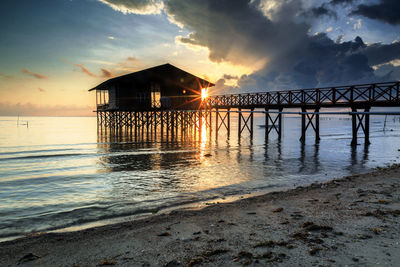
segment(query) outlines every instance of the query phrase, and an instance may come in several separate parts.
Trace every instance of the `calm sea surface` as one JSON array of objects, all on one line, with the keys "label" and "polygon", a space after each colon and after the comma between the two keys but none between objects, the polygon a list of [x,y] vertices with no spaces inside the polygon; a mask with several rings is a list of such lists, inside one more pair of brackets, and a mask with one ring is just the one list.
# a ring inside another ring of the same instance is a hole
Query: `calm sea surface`
[{"label": "calm sea surface", "polygon": [[178,137],[175,141],[159,139],[137,142],[128,134],[114,136],[97,134],[96,118],[25,117],[20,120],[29,121],[29,127],[17,124],[17,117],[0,117],[0,238],[4,239],[34,232],[78,228],[88,224],[94,225],[129,216],[154,213],[159,210],[186,204],[210,201],[261,192],[280,190],[355,173],[365,172],[377,166],[383,166],[399,162],[400,150],[400,125],[398,117],[388,116],[384,132],[384,117],[371,116],[371,144],[366,150],[360,137],[360,145],[353,150],[350,145],[351,138],[351,120],[345,117],[321,117],[321,140],[317,146],[310,130],[304,147],[299,141],[300,133],[300,118],[284,117],[283,140],[279,143],[274,135],[266,145],[264,138],[264,128],[256,126],[263,124],[263,117],[255,117],[255,133],[252,141],[246,134],[238,143],[236,126],[237,118],[233,118],[231,138],[227,140],[225,132],[221,131],[217,140],[213,131],[212,138],[205,130],[199,140],[183,140]]}]

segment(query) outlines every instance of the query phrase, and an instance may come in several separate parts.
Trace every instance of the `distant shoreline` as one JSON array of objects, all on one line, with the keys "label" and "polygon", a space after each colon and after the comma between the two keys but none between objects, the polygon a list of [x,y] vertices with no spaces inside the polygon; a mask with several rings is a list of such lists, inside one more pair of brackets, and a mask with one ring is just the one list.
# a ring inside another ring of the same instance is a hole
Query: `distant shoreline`
[{"label": "distant shoreline", "polygon": [[324,183],[315,183],[311,185],[281,192],[274,192],[229,203],[216,204],[196,211],[175,210],[169,213],[132,221],[97,227],[75,232],[44,234],[0,243],[0,266],[9,266],[21,263],[44,266],[90,266],[110,264],[121,266],[143,265],[152,266],[191,266],[197,264],[216,266],[226,266],[256,263],[264,265],[273,262],[286,265],[307,264],[323,264],[344,265],[353,264],[390,265],[400,261],[399,249],[400,227],[400,166],[394,165],[365,174],[349,176]]}]

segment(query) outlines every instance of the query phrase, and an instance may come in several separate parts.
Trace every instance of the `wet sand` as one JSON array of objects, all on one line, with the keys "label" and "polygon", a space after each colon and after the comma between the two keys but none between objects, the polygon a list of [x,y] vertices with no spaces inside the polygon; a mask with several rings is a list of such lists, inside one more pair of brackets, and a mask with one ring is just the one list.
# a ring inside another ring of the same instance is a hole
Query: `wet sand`
[{"label": "wet sand", "polygon": [[0,266],[104,266],[108,265],[121,266],[239,266],[243,265],[324,266],[360,265],[367,266],[396,266],[400,265],[400,166],[393,166],[365,174],[350,176],[328,182],[281,192],[271,193],[230,203],[216,204],[196,211],[178,210],[138,220],[93,228],[75,232],[40,234],[6,242],[0,243]]}]

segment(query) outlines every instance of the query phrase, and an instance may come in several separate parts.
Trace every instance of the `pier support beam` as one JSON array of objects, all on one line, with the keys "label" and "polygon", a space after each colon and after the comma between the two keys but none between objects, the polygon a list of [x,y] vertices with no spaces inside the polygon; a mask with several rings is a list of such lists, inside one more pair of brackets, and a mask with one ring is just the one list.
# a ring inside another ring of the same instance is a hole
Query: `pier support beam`
[{"label": "pier support beam", "polygon": [[278,115],[278,123],[279,121],[278,130],[279,128],[278,135],[278,139],[281,140],[282,136],[282,113],[281,113],[283,110],[283,108],[279,108],[279,112],[280,112]]},{"label": "pier support beam", "polygon": [[[357,144],[357,138],[358,130],[361,128],[363,130],[364,136],[364,142],[365,146],[370,144],[369,138],[370,120],[370,115],[368,114],[354,114],[357,112],[357,108],[353,107],[352,108],[352,113],[353,111],[352,118],[352,137],[351,146],[356,146]],[[363,112],[368,112],[370,111],[370,107],[366,107]]]},{"label": "pier support beam", "polygon": [[[265,138],[267,141],[272,130],[275,130],[278,136],[278,139],[281,140],[282,134],[282,121],[283,121],[281,112],[280,114],[279,112],[273,119],[272,114],[273,113],[269,113],[269,109],[267,108],[265,108]],[[279,110],[277,111],[282,112],[283,110],[283,108],[279,108]]]},{"label": "pier support beam", "polygon": [[301,134],[300,141],[305,144],[306,138],[306,132],[309,126],[310,126],[314,129],[315,133],[315,143],[319,142],[320,138],[319,123],[319,114],[315,114],[315,113],[319,112],[319,108],[314,108],[316,109],[312,111],[316,112],[312,114],[307,114],[307,109],[303,107],[302,109],[301,122]]},{"label": "pier support beam", "polygon": [[[238,137],[240,139],[242,132],[247,128],[250,134],[250,138],[253,138],[254,120],[254,112],[253,114],[254,109],[254,107],[249,114],[248,117],[240,108],[239,111],[239,117],[238,115],[239,120]],[[242,123],[243,121],[243,125],[242,127]]]},{"label": "pier support beam", "polygon": [[230,135],[230,109],[228,109],[225,111],[221,111],[218,109],[215,110],[216,116],[215,115],[216,120],[215,122],[216,140],[218,137],[218,133],[222,126],[227,132],[227,136],[229,139]]}]

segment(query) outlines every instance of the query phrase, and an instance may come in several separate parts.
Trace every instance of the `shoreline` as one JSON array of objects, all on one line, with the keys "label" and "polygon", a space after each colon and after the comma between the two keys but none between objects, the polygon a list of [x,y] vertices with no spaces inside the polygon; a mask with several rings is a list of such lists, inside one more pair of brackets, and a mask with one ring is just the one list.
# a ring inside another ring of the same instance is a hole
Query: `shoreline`
[{"label": "shoreline", "polygon": [[[253,193],[248,193],[229,195],[221,197],[216,197],[192,201],[181,204],[175,204],[168,206],[163,206],[158,208],[153,211],[149,210],[145,212],[129,215],[107,219],[96,220],[81,224],[78,224],[55,229],[31,232],[18,235],[15,235],[0,237],[0,244],[3,243],[25,238],[31,236],[36,236],[45,234],[66,233],[76,232],[85,230],[95,228],[127,222],[140,220],[172,212],[176,210],[183,211],[193,211],[200,210],[209,206],[219,204],[239,201],[246,198],[251,198],[277,191],[269,190],[261,190]],[[288,188],[282,188],[278,191],[283,191],[288,190]]]},{"label": "shoreline", "polygon": [[0,266],[13,266],[17,264],[28,266],[95,266],[108,264],[118,266],[192,266],[198,264],[215,266],[280,264],[287,265],[353,265],[391,265],[400,261],[400,234],[397,229],[400,229],[400,166],[394,165],[364,174],[354,175],[284,191],[279,191],[223,203],[215,204],[196,210],[178,209],[144,218],[115,224],[109,224],[72,232],[49,233],[17,239],[0,243]]}]

